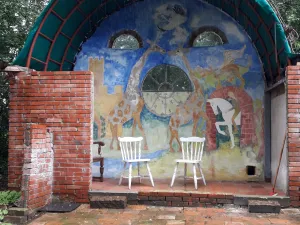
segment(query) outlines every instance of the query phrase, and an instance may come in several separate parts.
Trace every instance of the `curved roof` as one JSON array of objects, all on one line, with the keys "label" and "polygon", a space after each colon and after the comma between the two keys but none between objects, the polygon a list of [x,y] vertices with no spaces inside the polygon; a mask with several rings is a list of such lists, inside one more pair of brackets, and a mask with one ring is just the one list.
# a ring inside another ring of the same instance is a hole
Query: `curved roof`
[{"label": "curved roof", "polygon": [[[72,70],[76,59],[76,55],[81,49],[82,43],[92,35],[101,22],[111,14],[120,9],[139,1],[137,0],[51,0],[37,20],[28,37],[22,50],[14,62],[15,65],[25,66],[36,70],[47,71]],[[276,14],[266,0],[202,0],[219,8],[236,20],[242,26],[249,35],[257,49],[264,66],[266,86],[270,86],[280,80],[284,75],[281,70],[286,67],[291,50],[282,26]]]}]

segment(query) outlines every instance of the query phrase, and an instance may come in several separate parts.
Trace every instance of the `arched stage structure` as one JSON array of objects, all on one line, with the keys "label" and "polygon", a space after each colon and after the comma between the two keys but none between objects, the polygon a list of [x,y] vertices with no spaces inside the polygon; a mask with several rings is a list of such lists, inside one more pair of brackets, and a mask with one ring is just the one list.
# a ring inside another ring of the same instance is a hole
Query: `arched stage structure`
[{"label": "arched stage structure", "polygon": [[[23,49],[15,61],[16,65],[24,66],[35,69],[39,71],[71,71],[74,67],[76,55],[81,49],[81,45],[92,36],[97,28],[104,20],[115,12],[139,2],[134,0],[122,0],[118,1],[106,0],[101,1],[85,0],[80,1],[74,0],[70,0],[66,7],[64,0],[52,0],[38,19],[30,33]],[[206,2],[218,8],[229,15],[242,26],[251,38],[258,51],[264,66],[265,80],[268,87],[281,79],[284,75],[283,70],[288,64],[289,57],[292,53],[286,36],[285,31],[276,14],[266,0],[245,1],[237,0],[227,0],[223,1],[217,0],[207,0]]]},{"label": "arched stage structure", "polygon": [[299,170],[300,166],[299,151],[300,124],[299,119],[300,67],[295,65],[299,56],[293,53],[287,36],[291,30],[282,23],[267,0],[57,0],[51,0],[32,28],[22,50],[14,62],[15,67],[9,67],[5,70],[12,74],[11,79],[9,150],[9,188],[21,190],[25,207],[38,208],[49,203],[54,195],[80,202],[88,202],[88,193],[92,188],[92,176],[98,176],[98,164],[91,161],[96,150],[93,141],[104,141],[106,145],[102,149],[105,165],[104,180],[118,178],[123,168],[118,143],[118,136],[144,136],[144,155],[152,160],[151,168],[154,178],[166,180],[171,177],[173,170],[173,161],[181,156],[179,136],[206,136],[206,150],[204,154],[203,170],[208,181],[243,181],[274,182],[281,143],[287,128],[287,140],[277,186],[291,198],[291,205],[300,207],[299,190]]}]

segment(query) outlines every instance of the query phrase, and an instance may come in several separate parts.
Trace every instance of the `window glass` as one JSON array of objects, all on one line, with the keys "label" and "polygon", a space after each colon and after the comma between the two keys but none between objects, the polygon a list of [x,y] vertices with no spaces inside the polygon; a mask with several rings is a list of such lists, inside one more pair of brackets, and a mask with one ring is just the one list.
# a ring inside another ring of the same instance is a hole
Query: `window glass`
[{"label": "window glass", "polygon": [[149,111],[159,116],[165,117],[170,115],[175,112],[177,107],[181,104],[185,102],[193,91],[193,86],[191,81],[188,76],[183,70],[176,66],[172,65],[162,64],[151,69],[147,74],[143,82],[142,87],[142,93],[145,103],[145,104]]},{"label": "window glass", "polygon": [[115,49],[138,49],[140,48],[139,41],[133,35],[129,34],[121,34],[113,41],[112,48]]},{"label": "window glass", "polygon": [[215,46],[224,44],[221,37],[216,33],[212,31],[205,31],[201,33],[194,39],[193,43],[193,47],[202,47]]},{"label": "window glass", "polygon": [[145,79],[144,80],[142,88],[142,91],[157,92],[192,92],[193,88],[190,80],[188,76],[183,70],[176,66],[172,65],[163,64],[155,67],[148,72]]}]

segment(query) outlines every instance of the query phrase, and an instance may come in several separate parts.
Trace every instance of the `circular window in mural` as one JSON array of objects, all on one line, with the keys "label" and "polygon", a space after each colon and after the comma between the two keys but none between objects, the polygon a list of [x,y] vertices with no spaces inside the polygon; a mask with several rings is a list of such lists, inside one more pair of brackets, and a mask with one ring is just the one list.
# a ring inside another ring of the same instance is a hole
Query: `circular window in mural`
[{"label": "circular window in mural", "polygon": [[143,82],[142,87],[142,92],[146,107],[153,113],[159,116],[165,117],[171,115],[176,111],[176,107],[180,104],[185,102],[193,90],[193,86],[187,74],[183,70],[176,66],[172,65],[163,64],[155,67],[150,70],[147,74]]},{"label": "circular window in mural", "polygon": [[111,38],[110,42],[109,47],[114,49],[131,50],[138,49],[142,47],[142,40],[138,34],[134,31],[130,30],[125,30],[127,31],[122,31],[116,34]]},{"label": "circular window in mural", "polygon": [[213,27],[203,27],[199,29],[197,30],[199,31],[194,32],[191,39],[191,46],[194,47],[206,47],[222,45],[228,42],[226,37],[224,33],[217,28]]}]

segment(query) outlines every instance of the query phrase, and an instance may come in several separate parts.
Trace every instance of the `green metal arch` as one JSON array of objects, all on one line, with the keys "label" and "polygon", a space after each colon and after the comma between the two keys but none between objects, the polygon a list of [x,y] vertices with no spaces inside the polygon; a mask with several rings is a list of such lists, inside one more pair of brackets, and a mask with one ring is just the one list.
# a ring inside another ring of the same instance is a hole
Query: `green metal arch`
[{"label": "green metal arch", "polygon": [[[49,71],[72,70],[76,59],[76,55],[81,49],[81,45],[91,36],[102,21],[114,12],[134,3],[139,0],[51,0],[48,5],[41,14],[29,34],[22,50],[14,62],[15,65],[25,66],[40,71]],[[264,66],[264,76],[266,85],[271,86],[284,77],[283,71],[288,63],[289,57],[292,53],[282,25],[273,9],[266,0],[203,0],[206,2],[217,7],[235,19],[245,30],[251,38],[257,49]]]}]

